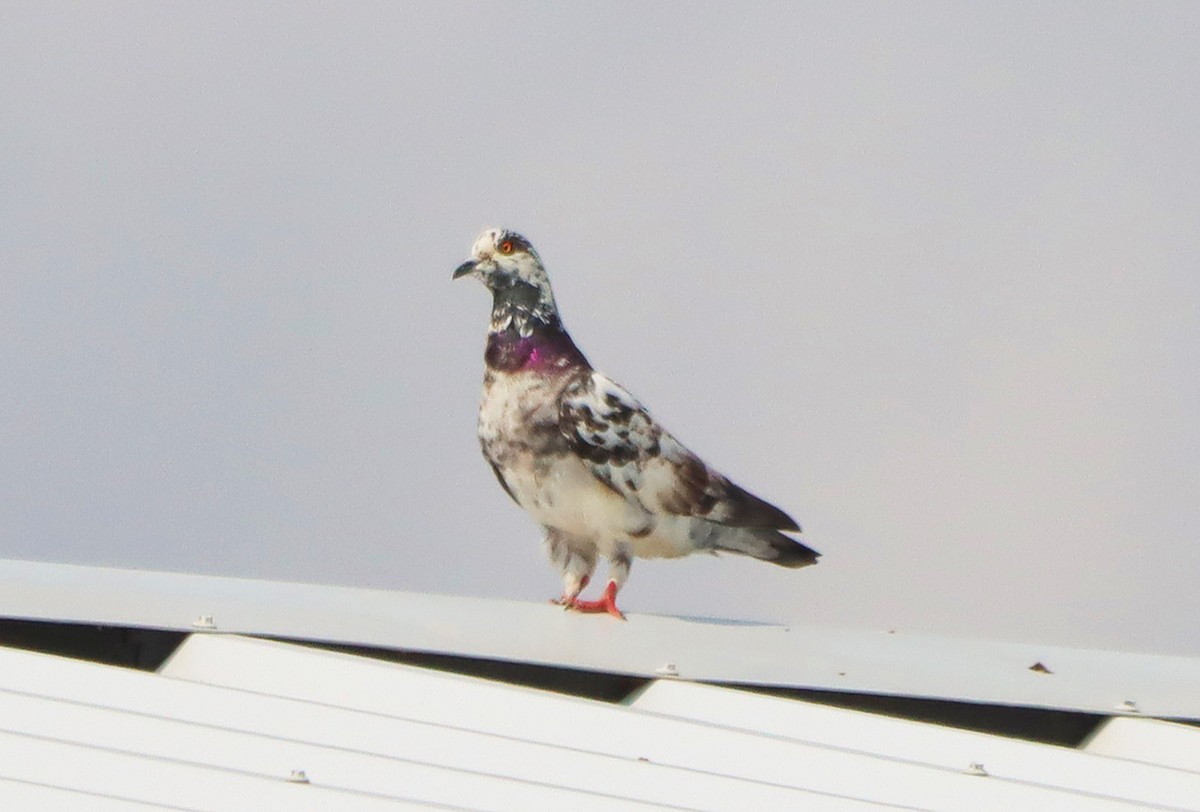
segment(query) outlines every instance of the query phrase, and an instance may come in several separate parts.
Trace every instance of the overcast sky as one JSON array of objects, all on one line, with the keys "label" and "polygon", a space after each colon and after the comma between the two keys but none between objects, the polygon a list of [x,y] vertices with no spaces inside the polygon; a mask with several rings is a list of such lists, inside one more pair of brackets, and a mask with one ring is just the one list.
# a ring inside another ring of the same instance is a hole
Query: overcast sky
[{"label": "overcast sky", "polygon": [[1200,104],[1200,4],[768,4],[708,9],[690,4],[521,5],[236,3],[5,3],[0,21],[0,556],[334,583],[542,601],[559,591],[535,526],[497,487],[474,438],[489,297],[477,284],[449,280],[483,226],[511,226],[534,241],[549,268],[566,324],[595,365],[629,387],[679,439],[737,481],[798,517],[821,565],[796,572],[732,557],[636,563],[621,603],[627,612],[716,616],[1200,654]]}]

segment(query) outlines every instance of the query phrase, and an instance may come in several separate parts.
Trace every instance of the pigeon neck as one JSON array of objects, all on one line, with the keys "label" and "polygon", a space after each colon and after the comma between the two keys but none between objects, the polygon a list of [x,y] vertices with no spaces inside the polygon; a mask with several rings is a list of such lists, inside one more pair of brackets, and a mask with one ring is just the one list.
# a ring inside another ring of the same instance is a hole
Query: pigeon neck
[{"label": "pigeon neck", "polygon": [[587,361],[566,332],[559,317],[549,287],[539,287],[523,282],[514,282],[503,288],[494,289],[494,302],[485,358],[488,367],[496,371],[510,373],[525,371],[549,373],[588,365]]},{"label": "pigeon neck", "polygon": [[538,330],[563,331],[562,324],[549,286],[536,286],[520,280],[506,280],[492,290],[494,294],[490,332],[494,334],[512,330],[522,337],[528,337]]},{"label": "pigeon neck", "polygon": [[506,373],[531,372],[543,374],[560,374],[566,371],[588,366],[587,361],[568,335],[560,329],[537,327],[528,335],[521,335],[511,327],[504,330],[490,332],[485,353],[485,362],[490,371]]}]

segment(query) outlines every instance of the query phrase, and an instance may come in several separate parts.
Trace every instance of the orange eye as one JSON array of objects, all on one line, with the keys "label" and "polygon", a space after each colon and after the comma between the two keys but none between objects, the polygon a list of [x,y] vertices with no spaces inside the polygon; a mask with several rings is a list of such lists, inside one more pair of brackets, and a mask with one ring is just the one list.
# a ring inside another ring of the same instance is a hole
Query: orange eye
[{"label": "orange eye", "polygon": [[499,244],[498,249],[501,254],[506,255],[512,254],[514,250],[514,243],[510,240],[505,240]]}]

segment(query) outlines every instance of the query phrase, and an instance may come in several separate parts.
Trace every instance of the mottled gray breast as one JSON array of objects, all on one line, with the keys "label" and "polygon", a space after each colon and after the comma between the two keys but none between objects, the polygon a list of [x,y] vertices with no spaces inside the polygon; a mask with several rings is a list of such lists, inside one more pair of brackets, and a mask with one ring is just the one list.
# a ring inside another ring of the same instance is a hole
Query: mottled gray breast
[{"label": "mottled gray breast", "polygon": [[559,430],[558,399],[568,376],[549,376],[532,372],[505,373],[489,371],[485,380],[478,418],[478,435],[484,454],[490,462],[502,468],[514,464],[517,458],[528,455],[539,457],[550,454],[562,454],[569,450],[567,442]]}]

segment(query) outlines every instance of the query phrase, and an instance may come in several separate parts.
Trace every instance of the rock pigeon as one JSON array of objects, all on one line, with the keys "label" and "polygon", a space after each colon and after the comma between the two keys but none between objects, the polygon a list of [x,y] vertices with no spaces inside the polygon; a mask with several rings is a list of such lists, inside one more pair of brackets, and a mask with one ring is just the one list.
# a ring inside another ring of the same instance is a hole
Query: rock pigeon
[{"label": "rock pigeon", "polygon": [[[529,241],[512,231],[488,228],[475,241],[470,258],[455,270],[452,278],[475,277],[494,295],[485,355],[485,374],[478,419],[478,441],[502,488],[544,528],[547,553],[562,573],[564,590],[557,603],[580,612],[605,612],[622,618],[615,597],[628,576],[633,558],[677,557],[696,552],[732,551],[793,569],[816,563],[819,553],[779,531],[799,532],[799,525],[785,512],[739,487],[705,463],[668,433],[628,391],[591,366],[563,326],[543,262]],[[579,596],[590,580],[599,555],[607,559],[610,579],[599,601],[582,600]]]}]

